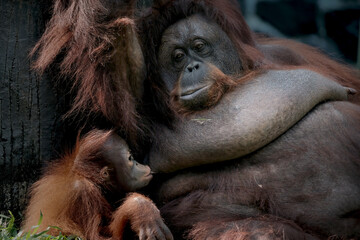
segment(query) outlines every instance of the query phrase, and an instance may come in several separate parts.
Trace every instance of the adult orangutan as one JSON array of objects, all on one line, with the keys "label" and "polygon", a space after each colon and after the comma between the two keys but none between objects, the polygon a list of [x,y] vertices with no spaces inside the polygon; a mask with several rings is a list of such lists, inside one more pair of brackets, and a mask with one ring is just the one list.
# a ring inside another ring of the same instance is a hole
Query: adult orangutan
[{"label": "adult orangutan", "polygon": [[[261,238],[312,239],[333,237],[356,238],[360,236],[360,108],[358,104],[343,101],[324,103],[312,109],[318,102],[309,107],[309,113],[294,120],[287,114],[298,107],[309,106],[306,101],[292,102],[302,94],[283,98],[282,90],[287,91],[293,86],[284,79],[308,83],[309,78],[322,87],[321,79],[336,81],[359,89],[358,73],[332,61],[309,47],[292,42],[257,38],[249,31],[233,1],[171,1],[154,7],[149,15],[144,17],[142,28],[144,35],[144,52],[148,73],[147,83],[151,91],[146,96],[156,102],[155,109],[164,118],[156,117],[164,123],[171,124],[168,119],[174,119],[173,106],[182,113],[190,111],[190,115],[172,121],[172,129],[159,125],[155,126],[156,135],[149,159],[151,168],[159,172],[175,172],[159,183],[158,201],[163,203],[161,211],[174,234],[190,239],[244,239]],[[289,109],[271,109],[273,103],[277,108],[283,104]],[[263,124],[261,129],[258,123],[270,123],[274,125]],[[269,69],[285,69],[277,72]],[[150,47],[147,37],[152,39]]]},{"label": "adult orangutan", "polygon": [[[335,64],[320,55],[308,53],[309,49],[301,47],[300,53],[293,47],[282,47],[278,44],[256,46],[251,34],[237,9],[232,1],[171,1],[167,7],[154,8],[151,16],[160,24],[141,27],[139,33],[149,48],[143,48],[148,66],[147,78],[153,81],[143,83],[144,75],[144,61],[132,18],[135,1],[55,0],[53,15],[43,36],[35,47],[34,53],[38,54],[34,67],[42,73],[51,63],[56,62],[62,75],[70,79],[75,98],[70,112],[86,118],[91,114],[104,117],[132,147],[136,146],[137,139],[141,143],[148,139],[147,129],[154,129],[154,135],[158,134],[150,155],[150,164],[158,171],[170,171],[221,160],[215,156],[202,156],[201,162],[194,151],[203,151],[203,146],[207,146],[219,155],[225,152],[226,160],[239,157],[238,152],[244,152],[238,145],[236,136],[215,135],[213,141],[209,141],[209,131],[214,132],[214,126],[201,130],[197,124],[203,120],[193,113],[197,121],[172,122],[172,126],[181,131],[175,135],[161,123],[171,124],[173,108],[167,105],[170,86],[166,86],[157,73],[158,69],[157,50],[154,46],[159,46],[163,31],[178,20],[204,9],[205,16],[215,20],[228,36],[241,55],[233,54],[229,67],[238,62],[241,67],[236,73],[243,75],[243,79],[256,83],[252,87],[245,85],[245,89],[258,92],[267,87],[267,81],[280,89],[277,102],[264,101],[273,111],[266,111],[261,114],[261,119],[253,115],[252,111],[241,112],[244,120],[243,128],[237,128],[240,124],[234,125],[238,131],[243,131],[250,124],[254,123],[243,144],[263,146],[280,135],[320,102],[335,99],[345,99],[347,90],[332,82],[333,77],[350,87],[351,73],[346,74],[343,66]],[[162,208],[174,230],[180,232],[176,237],[182,236],[183,231],[191,229],[190,237],[203,239],[201,234],[208,234],[212,238],[217,238],[218,234],[231,238],[245,236],[241,231],[231,234],[238,224],[249,223],[248,228],[254,235],[264,227],[268,230],[277,227],[288,226],[287,230],[302,236],[302,232],[290,221],[282,220],[274,213],[264,216],[265,212],[255,206],[267,207],[268,199],[263,198],[258,185],[254,185],[247,173],[243,175],[250,184],[245,188],[237,183],[244,182],[233,176],[239,176],[240,169],[250,171],[252,166],[235,167],[244,161],[232,161],[222,162],[219,166],[219,172],[211,170],[211,166],[201,166],[201,173],[185,169],[183,173],[176,173],[160,186],[160,197],[162,201],[168,203]],[[258,158],[250,156],[247,163],[267,172],[262,164],[257,164],[256,159],[281,167],[285,158],[281,156],[292,142],[283,140],[278,147],[267,146],[263,151],[270,149]],[[207,120],[223,114],[229,119],[223,102],[236,91],[242,91],[240,84],[224,96],[219,95],[211,105],[222,99],[213,109],[202,111]],[[288,69],[284,64],[290,56],[294,65],[303,65],[305,61],[317,67],[322,62],[325,67],[315,68],[318,72],[326,74],[325,77],[309,71],[284,71],[264,72],[268,69]],[[45,191],[38,196],[43,200],[35,207],[31,203],[27,209],[41,209],[51,203],[51,197]],[[184,141],[180,141],[179,147],[162,145],[168,133],[172,141],[184,140],[191,142],[195,148],[187,150]],[[173,164],[168,164],[171,158],[162,152],[156,156],[157,146],[162,146],[170,152],[180,152],[180,157],[175,159]],[[276,129],[270,133],[265,142],[257,143],[264,124],[270,129]],[[243,102],[249,110],[255,109],[254,101],[249,101],[236,94],[234,102]],[[50,192],[59,187],[59,182],[55,181],[49,185],[40,180],[40,185]],[[320,150],[328,144],[322,141],[329,136],[318,133],[320,145],[316,150]],[[223,140],[227,140],[231,149],[235,149],[234,154],[218,144]],[[285,186],[279,183],[265,193],[275,193]],[[301,172],[293,169],[288,174],[298,173],[294,180],[302,181]],[[311,161],[300,161],[304,170],[311,168]],[[91,231],[95,234],[102,228],[94,227],[85,227],[85,232]],[[315,132],[321,132],[321,128],[306,127],[300,124],[303,129]],[[83,226],[93,226],[91,218],[83,218]],[[220,224],[203,220],[214,216],[219,218]],[[192,178],[200,181],[179,187],[182,182],[188,183]],[[233,197],[252,198],[248,201],[235,201]],[[273,95],[267,91],[262,97],[269,100]],[[238,185],[243,194],[232,194]],[[95,195],[93,201],[98,202],[105,196]],[[308,99],[303,92],[309,89],[313,90]],[[192,134],[197,134],[204,133],[195,142]],[[60,164],[57,169],[62,169],[69,174],[67,167]],[[38,215],[28,214],[26,219],[35,219]],[[189,12],[179,18],[178,11]],[[55,171],[46,177],[53,177],[59,174]],[[288,89],[293,80],[299,83]],[[111,161],[106,156],[101,164]],[[180,163],[184,158],[188,162],[185,166]],[[252,193],[259,197],[253,202]],[[326,69],[329,67],[336,68],[337,72]],[[294,188],[300,194],[304,194],[303,190]],[[201,100],[198,106],[209,102]],[[315,226],[307,217],[310,227]],[[314,199],[317,195],[309,195],[309,199]],[[86,189],[82,194],[91,195]],[[295,143],[302,142],[301,138],[296,139]],[[233,125],[236,121],[223,123]],[[287,105],[291,101],[295,101],[294,105]],[[284,218],[294,219],[285,214]],[[358,130],[354,126],[352,134]],[[196,194],[202,198],[195,200]],[[338,170],[336,165],[331,171]],[[158,160],[161,166],[155,166]],[[294,132],[290,137],[297,137]],[[301,149],[294,152],[301,154]],[[231,89],[225,85],[224,90]],[[321,163],[329,164],[322,159]],[[121,174],[115,178],[121,179]],[[321,153],[321,157],[328,153]],[[274,115],[273,110],[279,113]]]}]

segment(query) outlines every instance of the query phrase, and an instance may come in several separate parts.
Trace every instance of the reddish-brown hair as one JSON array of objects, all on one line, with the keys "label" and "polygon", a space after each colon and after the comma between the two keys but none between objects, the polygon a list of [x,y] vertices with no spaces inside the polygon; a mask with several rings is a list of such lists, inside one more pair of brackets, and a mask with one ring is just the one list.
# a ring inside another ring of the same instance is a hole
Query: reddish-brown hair
[{"label": "reddish-brown hair", "polygon": [[[59,65],[60,73],[66,79],[70,79],[70,85],[75,95],[71,108],[66,116],[77,114],[82,117],[86,117],[93,113],[103,116],[122,132],[129,143],[132,144],[143,126],[140,123],[144,117],[149,116],[156,122],[170,125],[174,116],[174,111],[171,106],[170,97],[159,74],[158,67],[157,54],[161,41],[161,37],[166,28],[178,21],[193,14],[200,13],[213,20],[220,26],[229,37],[238,51],[244,78],[267,69],[275,68],[279,69],[306,68],[319,72],[345,85],[360,90],[359,75],[355,71],[328,58],[314,49],[306,45],[287,40],[267,39],[255,36],[248,27],[235,0],[184,0],[154,1],[154,5],[136,23],[132,20],[136,1],[130,0],[125,2],[93,0],[56,0],[51,20],[48,24],[45,32],[31,53],[35,58],[33,68],[42,73],[56,60]],[[259,48],[258,43],[276,45],[290,50],[302,60],[294,63],[280,62],[275,59],[269,60]],[[137,46],[137,33],[139,34],[142,46],[142,52]],[[145,59],[147,76],[143,83],[145,67]],[[142,89],[146,90],[142,98]]]},{"label": "reddish-brown hair", "polygon": [[140,49],[134,49],[134,43],[137,43],[137,39],[134,22],[125,16],[132,17],[135,1],[128,1],[127,5],[106,3],[99,0],[55,0],[52,16],[41,38],[32,50],[31,55],[36,57],[32,67],[41,74],[54,62],[57,56],[61,55],[59,65],[61,76],[71,80],[70,86],[75,93],[75,98],[71,108],[67,115],[78,114],[85,117],[93,113],[103,115],[126,134],[132,136],[137,130],[138,116],[136,110],[137,101],[141,96],[143,74],[143,61]]},{"label": "reddish-brown hair", "polygon": [[[44,215],[38,231],[44,231],[50,226],[55,226],[59,228],[50,228],[49,234],[58,235],[60,230],[65,235],[73,234],[85,239],[93,240],[119,240],[124,239],[124,231],[128,223],[138,236],[146,225],[152,233],[162,234],[157,225],[164,227],[165,225],[162,220],[158,209],[150,199],[141,194],[135,193],[127,194],[122,191],[113,191],[118,183],[112,177],[114,170],[112,165],[105,161],[103,153],[105,143],[114,135],[113,131],[92,130],[82,138],[78,138],[74,150],[58,160],[50,163],[41,179],[34,183],[31,189],[31,197],[26,212],[22,228],[25,232],[32,231],[32,226],[37,225],[41,211]],[[165,234],[172,235],[169,231],[163,229]],[[115,205],[121,205],[115,209]]]},{"label": "reddish-brown hair", "polygon": [[[194,14],[200,13],[213,20],[218,24],[229,37],[235,46],[242,64],[243,78],[246,79],[268,69],[285,69],[306,68],[320,73],[346,86],[360,90],[359,72],[351,68],[336,62],[327,57],[314,48],[306,45],[289,40],[279,40],[261,37],[256,35],[251,31],[246,23],[236,0],[171,0],[169,1],[155,1],[154,6],[143,17],[138,23],[143,47],[144,56],[147,67],[147,77],[145,83],[146,89],[144,101],[155,103],[154,107],[150,110],[151,114],[155,113],[158,121],[170,125],[174,115],[169,95],[160,76],[158,66],[158,58],[157,54],[161,43],[161,38],[164,31],[171,25],[178,21]],[[271,45],[280,47],[297,60],[295,61],[281,61],[281,59],[268,59],[259,47],[258,43]],[[238,79],[238,83],[243,82],[243,79]],[[358,101],[360,98],[358,97],[354,100]]]},{"label": "reddish-brown hair", "polygon": [[[105,181],[102,177],[101,169],[106,165],[105,161],[99,157],[101,147],[111,134],[111,132],[103,133],[100,131],[93,131],[83,138],[78,140],[74,150],[70,153],[66,154],[63,158],[50,163],[41,179],[32,185],[31,190],[31,197],[26,212],[22,228],[26,231],[30,231],[32,226],[38,222],[40,211],[45,215],[39,230],[44,230],[49,226],[54,226],[61,227],[62,234],[74,234],[83,237],[90,237],[93,239],[106,239],[100,235],[106,234],[106,229],[103,229],[102,222],[105,219],[111,219],[113,209],[103,195],[103,187],[106,187]],[[59,230],[54,228],[50,230],[49,234],[58,234]]]}]

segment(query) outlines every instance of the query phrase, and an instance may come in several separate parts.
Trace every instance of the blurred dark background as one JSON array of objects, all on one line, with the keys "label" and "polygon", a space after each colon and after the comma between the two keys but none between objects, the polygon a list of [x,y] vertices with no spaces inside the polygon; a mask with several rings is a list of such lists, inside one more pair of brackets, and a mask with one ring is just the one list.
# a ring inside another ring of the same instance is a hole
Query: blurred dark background
[{"label": "blurred dark background", "polygon": [[[30,60],[28,56],[29,51],[40,37],[51,14],[52,0],[0,0],[0,213],[6,213],[10,210],[17,215],[23,210],[28,198],[27,192],[32,183],[40,177],[41,169],[44,163],[59,156],[62,152],[61,140],[69,128],[60,120],[67,100],[60,88],[55,89],[51,87],[52,74],[39,77],[30,70]],[[359,40],[360,0],[239,0],[248,23],[253,30],[273,37],[292,38],[320,48],[329,55],[354,66],[360,67],[358,42]],[[151,0],[138,0],[139,7],[149,6]]]},{"label": "blurred dark background", "polygon": [[359,54],[359,40],[360,0],[238,0],[248,23],[253,30],[273,37],[290,38],[300,41],[319,48],[329,55],[337,59],[353,65],[360,67]]}]

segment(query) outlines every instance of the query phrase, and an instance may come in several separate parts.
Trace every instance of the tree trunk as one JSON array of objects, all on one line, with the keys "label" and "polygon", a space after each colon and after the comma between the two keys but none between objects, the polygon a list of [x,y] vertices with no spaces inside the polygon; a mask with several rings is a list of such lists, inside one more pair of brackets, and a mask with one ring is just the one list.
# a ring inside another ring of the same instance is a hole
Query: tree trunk
[{"label": "tree trunk", "polygon": [[30,71],[30,60],[28,56],[29,51],[43,32],[45,19],[48,15],[50,1],[28,0],[0,0],[0,109],[0,212],[7,214],[7,210],[11,210],[16,215],[23,210],[27,199],[27,191],[32,182],[38,178],[43,160],[52,158],[54,131],[58,117],[56,113],[56,97],[48,82]]}]

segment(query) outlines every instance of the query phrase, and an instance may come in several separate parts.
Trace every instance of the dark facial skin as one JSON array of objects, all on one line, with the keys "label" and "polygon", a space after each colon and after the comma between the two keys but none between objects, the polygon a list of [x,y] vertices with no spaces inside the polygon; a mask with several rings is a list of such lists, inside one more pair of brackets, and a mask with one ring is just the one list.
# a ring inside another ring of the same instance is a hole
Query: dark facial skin
[{"label": "dark facial skin", "polygon": [[[214,80],[209,76],[210,72],[209,66],[216,66],[219,70],[225,74],[235,76],[240,74],[241,70],[241,63],[232,43],[225,33],[221,29],[221,28],[204,17],[200,15],[195,15],[180,21],[171,26],[164,32],[161,45],[158,56],[159,60],[162,79],[164,79],[169,93],[179,84],[178,92],[179,100],[183,105],[193,109],[200,108],[207,102],[209,97],[208,93],[210,86],[214,84]],[[226,52],[226,56],[222,55]]]},{"label": "dark facial skin", "polygon": [[117,135],[113,133],[106,142],[103,147],[103,156],[105,160],[109,162],[111,167],[115,169],[115,181],[119,191],[124,192],[130,192],[147,186],[152,178],[151,170],[149,166],[143,165],[134,160],[127,145],[125,141]]}]

